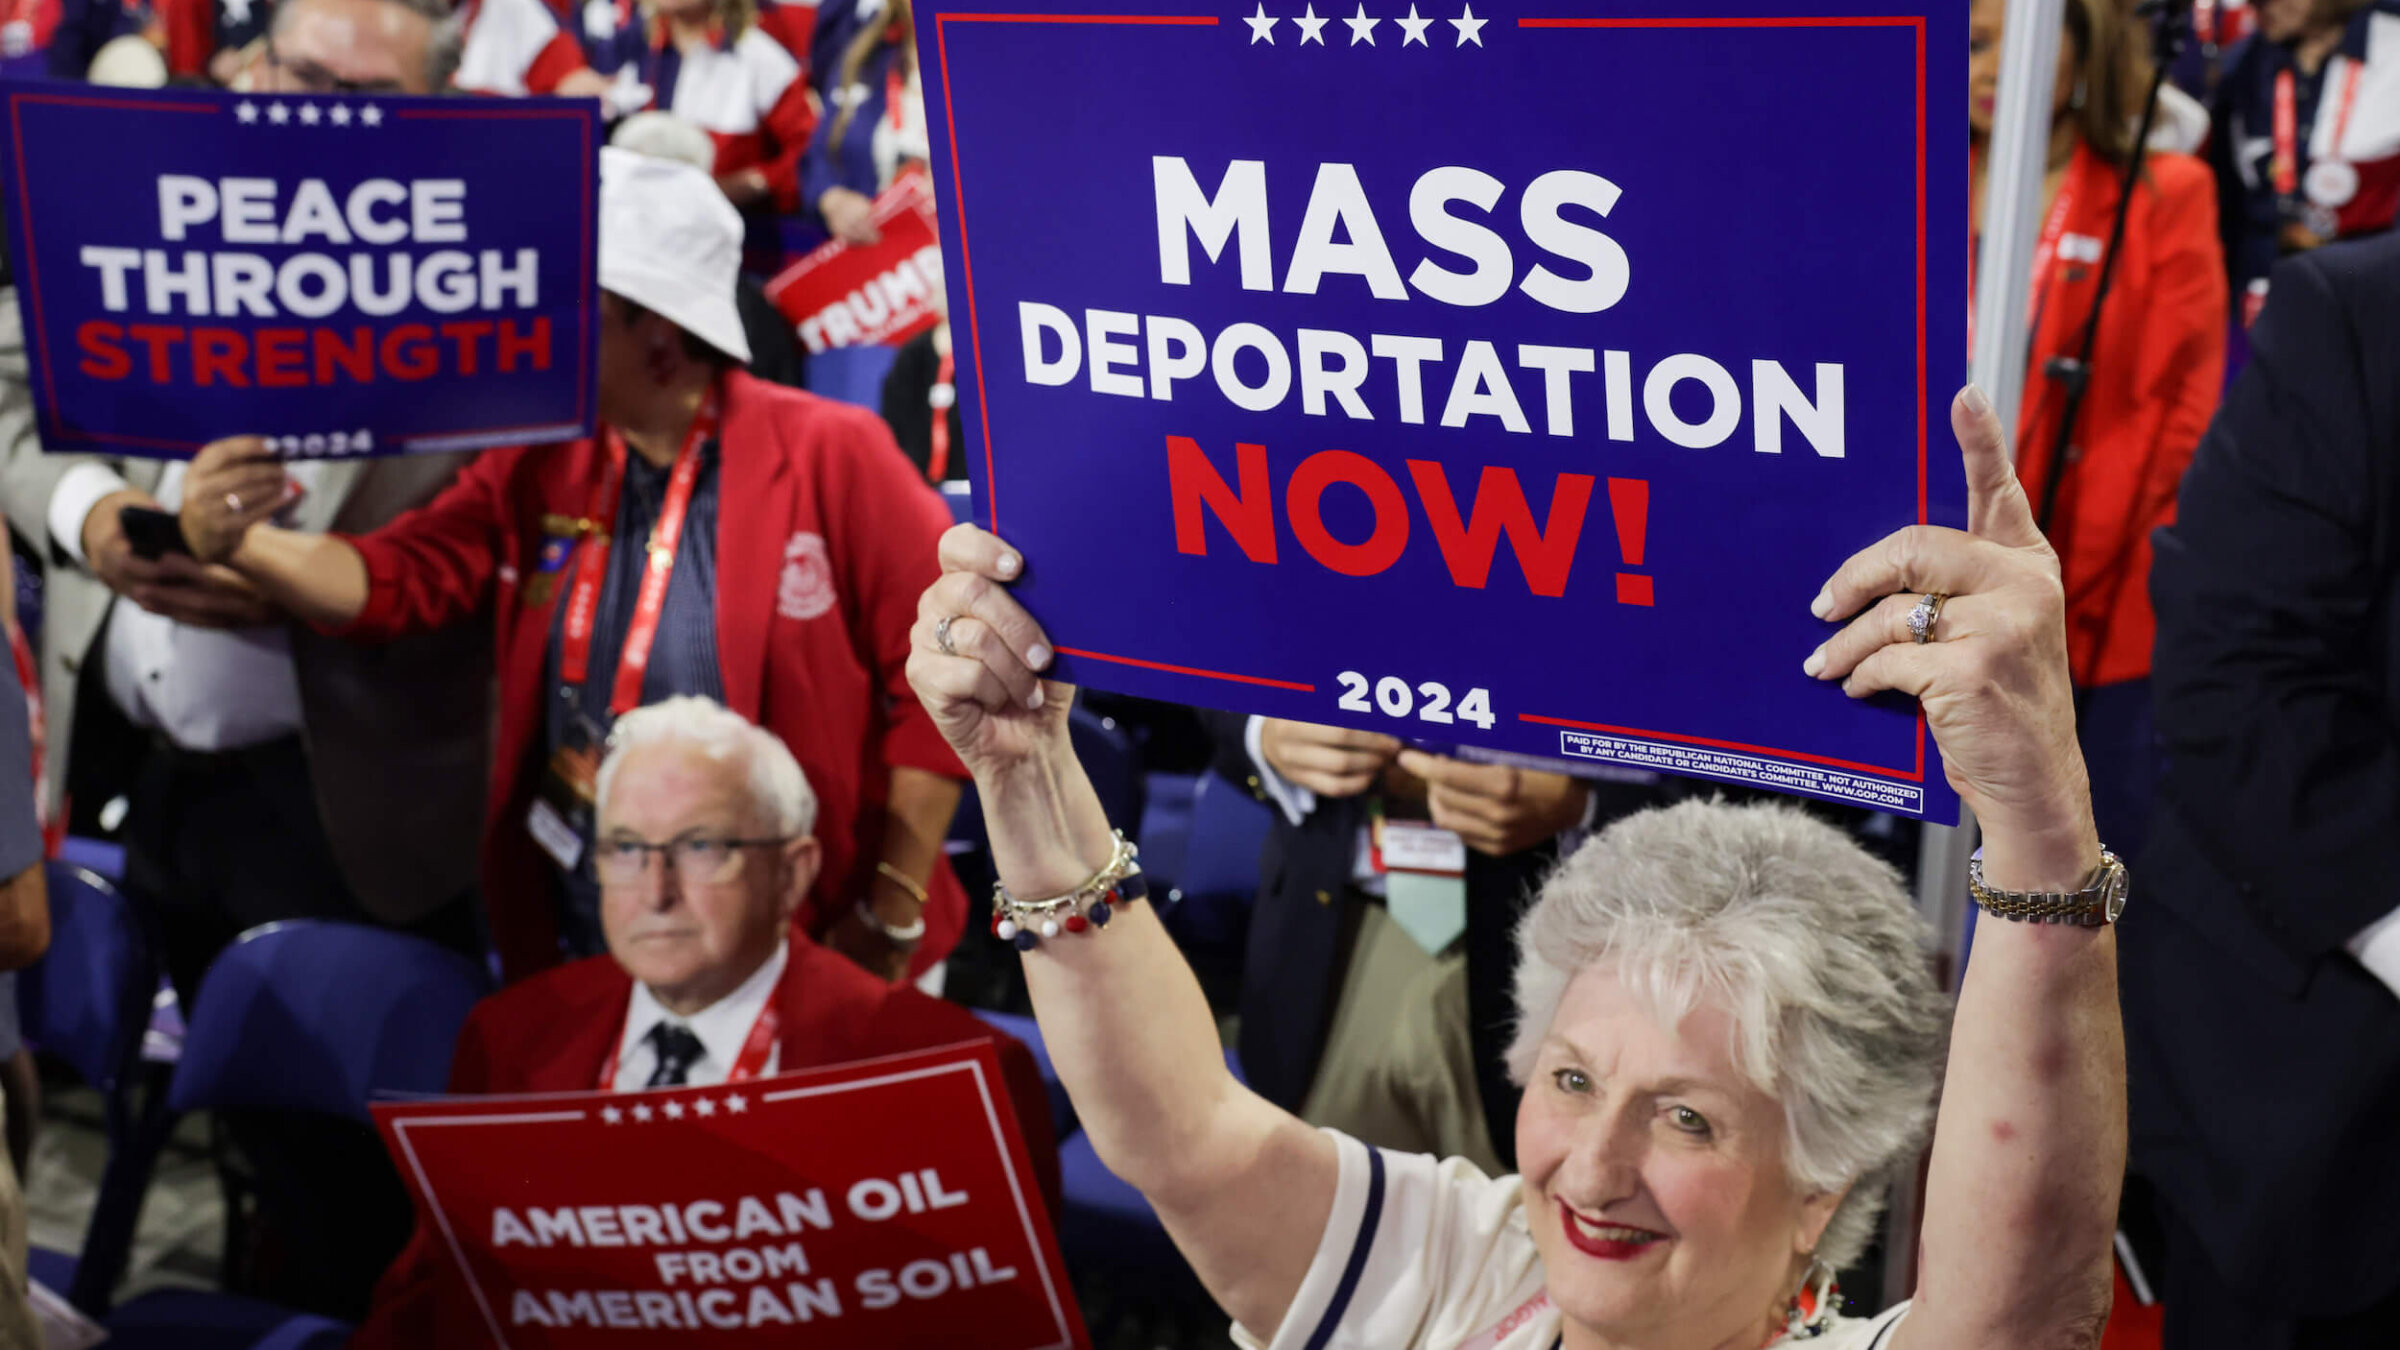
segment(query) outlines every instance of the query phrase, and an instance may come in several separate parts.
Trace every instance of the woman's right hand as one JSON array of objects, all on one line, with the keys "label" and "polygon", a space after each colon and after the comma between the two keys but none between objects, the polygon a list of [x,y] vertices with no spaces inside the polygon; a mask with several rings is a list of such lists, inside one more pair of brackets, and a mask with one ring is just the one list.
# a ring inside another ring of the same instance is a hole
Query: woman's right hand
[{"label": "woman's right hand", "polygon": [[[1073,687],[1039,677],[1054,655],[1042,629],[1004,588],[1023,573],[1023,557],[992,534],[964,522],[943,533],[939,551],[943,574],[922,596],[907,667],[909,682],[941,731],[979,782],[987,782],[1065,740]],[[940,624],[947,617],[949,651],[942,650]]]}]

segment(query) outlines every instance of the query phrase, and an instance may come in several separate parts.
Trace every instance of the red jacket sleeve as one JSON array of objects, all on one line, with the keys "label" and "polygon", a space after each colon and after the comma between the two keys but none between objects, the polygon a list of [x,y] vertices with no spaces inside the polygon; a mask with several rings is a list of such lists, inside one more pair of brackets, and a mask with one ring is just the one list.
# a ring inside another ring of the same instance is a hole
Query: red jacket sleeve
[{"label": "red jacket sleeve", "polygon": [[915,471],[880,418],[864,409],[819,399],[817,409],[828,421],[830,477],[823,499],[842,514],[842,527],[830,545],[836,552],[836,573],[848,579],[856,600],[847,613],[854,648],[872,661],[890,707],[880,755],[889,766],[917,768],[953,778],[965,778],[964,768],[910,688],[905,669],[921,595],[939,577],[938,540],[951,523],[948,507]]},{"label": "red jacket sleeve", "polygon": [[758,167],[763,174],[778,213],[788,215],[801,211],[799,163],[813,136],[817,114],[810,100],[807,79],[795,76],[760,120],[768,156]]},{"label": "red jacket sleeve", "polygon": [[430,503],[405,513],[368,535],[348,537],[366,565],[369,587],[366,605],[350,623],[329,628],[331,635],[365,641],[382,641],[443,627],[475,614],[487,602],[513,521],[508,491],[524,449],[503,449],[483,453]]},{"label": "red jacket sleeve", "polygon": [[555,92],[563,79],[588,65],[582,47],[570,33],[561,28],[535,56],[523,79],[529,95],[547,95]]}]

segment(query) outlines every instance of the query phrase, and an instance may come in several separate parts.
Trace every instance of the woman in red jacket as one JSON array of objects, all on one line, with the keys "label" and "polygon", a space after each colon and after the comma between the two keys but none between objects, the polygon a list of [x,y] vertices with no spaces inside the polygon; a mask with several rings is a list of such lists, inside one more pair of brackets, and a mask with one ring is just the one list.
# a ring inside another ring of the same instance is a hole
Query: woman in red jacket
[{"label": "woman in red jacket", "polygon": [[[2204,165],[2189,156],[2151,152],[2142,161],[2077,423],[2063,455],[2056,443],[2067,385],[2052,363],[2079,356],[2147,83],[2143,31],[2111,0],[2069,0],[2056,83],[2042,229],[2028,298],[2030,346],[2018,435],[2018,474],[2064,567],[2071,670],[2079,692],[2082,734],[2102,829],[2130,854],[2146,821],[2156,771],[2148,685],[2154,622],[2147,591],[2151,531],[2172,520],[2178,482],[2219,402],[2228,313],[2213,181]],[[1976,143],[1971,211],[1980,232],[1985,200],[1984,148],[1995,106],[2003,7],[2001,0],[1977,0],[1971,14],[1971,125]]]},{"label": "woman in red jacket", "polygon": [[936,544],[950,517],[872,413],[759,381],[739,368],[748,351],[734,299],[742,229],[737,214],[697,168],[611,149],[601,152],[599,435],[566,445],[489,451],[432,503],[363,538],[298,534],[265,524],[287,494],[281,465],[256,437],[214,443],[193,461],[182,526],[196,556],[229,562],[299,619],[366,642],[491,615],[500,694],[483,851],[483,882],[494,941],[511,980],[601,948],[591,861],[593,775],[613,717],[676,694],[706,694],[764,726],[789,745],[818,794],[823,866],[798,919],[808,931],[888,979],[930,970],[953,948],[965,922],[965,896],[941,852],[963,772],[909,689],[904,668],[919,594],[936,574]]}]

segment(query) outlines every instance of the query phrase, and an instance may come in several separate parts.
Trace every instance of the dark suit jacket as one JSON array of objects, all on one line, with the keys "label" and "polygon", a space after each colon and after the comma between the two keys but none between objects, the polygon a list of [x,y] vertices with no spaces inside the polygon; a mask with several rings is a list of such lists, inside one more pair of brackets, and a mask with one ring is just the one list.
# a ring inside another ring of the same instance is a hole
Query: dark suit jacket
[{"label": "dark suit jacket", "polygon": [[2263,1309],[2323,1317],[2350,1312],[2400,1288],[2400,1001],[2343,951],[2348,939],[2400,905],[2400,410],[2400,237],[2322,249],[2277,268],[2268,305],[2251,334],[2254,359],[2232,389],[2182,484],[2178,521],[2158,533],[2151,587],[2159,622],[2155,664],[2157,722],[2170,766],[2121,945],[2131,1073],[2134,1164],[2208,1250],[2217,1273]]},{"label": "dark suit jacket", "polygon": [[[775,995],[781,1020],[778,1066],[784,1071],[828,1066],[976,1040],[993,1042],[1042,1195],[1054,1216],[1059,1204],[1057,1153],[1048,1097],[1036,1063],[1026,1046],[960,1008],[906,986],[889,985],[812,941],[795,925],[788,961]],[[616,1047],[633,987],[613,958],[600,956],[556,967],[479,1002],[462,1028],[452,1065],[450,1091],[461,1095],[591,1091]],[[467,1347],[488,1344],[488,1333],[422,1213],[413,1240],[378,1284],[368,1318],[352,1345],[354,1350],[415,1350],[419,1347]]]},{"label": "dark suit jacket", "polygon": [[[1343,902],[1353,872],[1358,828],[1365,818],[1364,798],[1324,800],[1296,827],[1275,809],[1275,824],[1261,857],[1261,886],[1248,933],[1241,1000],[1239,1052],[1251,1088],[1286,1109],[1298,1111],[1315,1076],[1339,998],[1355,916]],[[1555,840],[1501,859],[1470,851],[1467,874],[1467,927],[1462,937],[1478,1091],[1494,1147],[1502,1161],[1514,1166],[1514,1126],[1520,1091],[1507,1078],[1503,1057],[1512,1034],[1515,925],[1558,856]],[[1208,711],[1218,774],[1266,801],[1242,738],[1247,717]],[[1601,798],[1598,825],[1666,800],[1670,789],[1592,783]]]}]

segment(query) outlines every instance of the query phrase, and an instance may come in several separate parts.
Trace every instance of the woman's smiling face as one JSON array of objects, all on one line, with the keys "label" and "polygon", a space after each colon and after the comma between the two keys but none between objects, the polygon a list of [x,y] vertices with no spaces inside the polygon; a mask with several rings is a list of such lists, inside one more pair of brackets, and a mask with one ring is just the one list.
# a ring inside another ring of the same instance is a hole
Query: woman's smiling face
[{"label": "woman's smiling face", "polygon": [[1577,974],[1561,1001],[1524,1092],[1516,1132],[1529,1226],[1545,1265],[1549,1296],[1567,1319],[1612,1340],[1672,1327],[1680,1344],[1753,1347],[1780,1314],[1842,1194],[1805,1194],[1786,1172],[1784,1109],[1743,1075],[1733,1060],[1732,1016],[1704,1000],[1675,1027],[1664,1027],[1610,968],[1594,965]]}]

